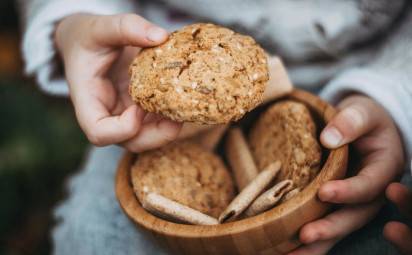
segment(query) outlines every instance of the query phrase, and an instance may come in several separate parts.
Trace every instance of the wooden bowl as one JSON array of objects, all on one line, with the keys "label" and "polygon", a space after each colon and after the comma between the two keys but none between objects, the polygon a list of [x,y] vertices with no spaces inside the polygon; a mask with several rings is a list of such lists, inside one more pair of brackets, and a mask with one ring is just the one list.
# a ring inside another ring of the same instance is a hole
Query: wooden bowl
[{"label": "wooden bowl", "polygon": [[[233,254],[239,255],[254,254],[268,254],[272,255],[283,254],[292,250],[299,246],[298,231],[304,224],[319,218],[326,214],[330,208],[330,204],[321,202],[317,197],[317,191],[322,184],[330,180],[343,178],[346,171],[348,155],[347,145],[337,149],[329,151],[322,168],[316,178],[301,192],[291,199],[268,211],[253,217],[219,225],[209,226],[198,226],[173,223],[154,216],[141,207],[133,191],[130,175],[130,171],[134,158],[133,153],[126,153],[120,161],[116,178],[116,194],[122,208],[127,215],[135,224],[143,229],[159,243],[176,254],[198,255],[209,254],[220,254],[224,255]],[[335,109],[324,101],[314,95],[304,91],[296,89],[286,97],[304,103],[326,123],[335,115]]]}]

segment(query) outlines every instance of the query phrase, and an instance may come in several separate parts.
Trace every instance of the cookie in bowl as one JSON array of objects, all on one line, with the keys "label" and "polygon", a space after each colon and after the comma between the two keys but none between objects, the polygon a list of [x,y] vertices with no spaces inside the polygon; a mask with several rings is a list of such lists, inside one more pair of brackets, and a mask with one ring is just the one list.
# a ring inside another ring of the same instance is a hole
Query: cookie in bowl
[{"label": "cookie in bowl", "polygon": [[158,46],[142,50],[132,63],[129,70],[131,77],[129,89],[132,99],[146,111],[158,113],[176,121],[194,122],[204,124],[215,124],[226,123],[240,119],[244,114],[253,109],[262,102],[266,84],[269,78],[267,54],[251,37],[239,34],[227,28],[211,24],[198,23],[187,26],[171,34],[166,42]]},{"label": "cookie in bowl", "polygon": [[269,107],[259,118],[250,132],[249,139],[249,143],[258,168],[262,169],[275,160],[280,160],[282,163],[282,168],[278,176],[278,180],[292,180],[295,186],[301,189],[305,187],[317,174],[321,167],[322,150],[317,138],[317,132],[315,123],[308,108],[303,104],[299,102],[288,100],[283,100]]},{"label": "cookie in bowl", "polygon": [[140,154],[132,167],[131,174],[133,187],[136,195],[140,202],[144,205],[147,194],[154,193],[158,194],[203,213],[216,218],[227,206],[233,198],[234,194],[234,187],[231,176],[223,163],[218,156],[207,150],[197,144],[188,142],[182,142],[180,143],[173,143],[161,148]]},{"label": "cookie in bowl", "polygon": [[[118,171],[116,177],[116,193],[121,207],[125,213],[140,229],[144,229],[148,235],[154,237],[158,245],[162,245],[173,254],[201,255],[222,254],[286,254],[302,244],[296,240],[300,229],[307,223],[320,218],[331,209],[331,205],[319,200],[317,194],[320,186],[329,181],[342,178],[345,174],[348,157],[348,147],[346,145],[333,150],[323,149],[324,156],[321,164],[321,168],[314,178],[305,188],[302,193],[298,188],[288,186],[290,181],[281,181],[277,184],[269,185],[267,192],[273,194],[277,200],[280,196],[278,192],[271,193],[279,187],[279,191],[284,192],[279,204],[269,210],[256,214],[252,212],[245,211],[246,217],[241,216],[237,219],[219,224],[210,220],[210,224],[199,224],[195,223],[179,224],[175,222],[153,214],[142,205],[137,198],[133,189],[131,178],[131,170],[136,161],[136,155],[127,151],[119,163]],[[301,90],[294,90],[292,93],[278,102],[287,102],[291,100],[303,103],[316,118],[316,124],[320,128],[328,123],[336,113],[335,109],[317,96]],[[266,172],[259,168],[258,175]],[[245,132],[250,131],[249,127],[245,127]],[[260,196],[265,197],[266,191]],[[247,214],[254,215],[250,218]]]}]

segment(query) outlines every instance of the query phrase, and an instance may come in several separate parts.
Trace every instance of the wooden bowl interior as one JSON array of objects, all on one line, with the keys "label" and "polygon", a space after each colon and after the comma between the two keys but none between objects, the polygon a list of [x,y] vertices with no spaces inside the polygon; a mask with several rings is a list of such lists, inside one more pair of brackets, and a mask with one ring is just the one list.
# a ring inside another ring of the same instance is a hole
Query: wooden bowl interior
[{"label": "wooden bowl interior", "polygon": [[[135,157],[132,153],[126,153],[119,164],[116,180],[116,193],[121,206],[130,219],[138,225],[146,229],[155,236],[158,241],[167,243],[169,247],[178,249],[189,246],[195,246],[204,247],[207,242],[211,241],[216,242],[219,247],[224,247],[229,251],[247,243],[254,246],[265,247],[270,247],[288,240],[294,239],[296,243],[294,247],[300,244],[296,240],[296,233],[303,224],[319,218],[327,212],[329,205],[319,201],[316,194],[320,185],[329,180],[342,178],[345,174],[348,154],[347,145],[336,150],[326,151],[323,166],[316,178],[301,192],[291,199],[268,211],[253,217],[247,218],[237,221],[211,226],[198,226],[173,223],[154,216],[143,209],[134,194],[130,178],[130,169]],[[321,99],[307,92],[300,90],[295,90],[286,98],[305,103],[312,112],[321,129],[333,116],[336,110]],[[241,123],[247,133],[254,116],[249,119],[245,118]],[[262,111],[266,106],[262,106],[257,112]],[[180,240],[174,244],[169,240]],[[284,250],[291,250],[290,244]],[[180,247],[171,247],[179,243]],[[190,240],[190,242],[185,242],[181,240]]]}]

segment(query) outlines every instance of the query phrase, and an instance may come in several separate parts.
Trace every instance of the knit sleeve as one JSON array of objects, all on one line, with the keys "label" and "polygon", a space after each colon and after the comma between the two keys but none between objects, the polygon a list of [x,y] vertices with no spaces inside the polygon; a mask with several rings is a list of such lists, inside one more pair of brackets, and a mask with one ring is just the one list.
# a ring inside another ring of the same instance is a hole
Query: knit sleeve
[{"label": "knit sleeve", "polygon": [[135,7],[130,0],[29,0],[19,0],[19,7],[20,14],[23,25],[22,53],[25,64],[25,73],[28,75],[34,75],[41,89],[48,93],[55,95],[68,95],[68,88],[62,70],[60,70],[56,56],[56,49],[53,40],[53,33],[56,22],[69,15],[80,12],[84,13],[103,14],[109,15],[118,13],[136,11]]},{"label": "knit sleeve", "polygon": [[168,4],[173,7],[205,20],[216,22],[233,28],[237,31],[251,35],[268,51],[281,56],[289,62],[305,62],[327,56],[332,56],[336,57],[346,53],[355,45],[365,42],[385,32],[405,6],[405,0],[394,0],[330,1],[295,1],[245,0],[193,0],[189,1],[181,0],[163,0]]},{"label": "knit sleeve", "polygon": [[382,47],[379,54],[366,66],[357,68],[350,69],[341,74],[329,83],[320,95],[335,103],[348,93],[353,92],[357,92],[362,93],[374,99],[382,105],[390,114],[396,123],[403,137],[404,144],[407,151],[408,155],[412,155],[412,54],[412,30],[410,29],[412,25],[412,10],[409,11],[401,25],[393,33],[386,43]]}]

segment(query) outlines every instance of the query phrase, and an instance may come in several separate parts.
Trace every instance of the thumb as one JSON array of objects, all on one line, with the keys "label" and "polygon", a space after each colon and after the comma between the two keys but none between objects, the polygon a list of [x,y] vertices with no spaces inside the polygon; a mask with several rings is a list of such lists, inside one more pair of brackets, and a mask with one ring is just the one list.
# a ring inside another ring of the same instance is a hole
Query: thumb
[{"label": "thumb", "polygon": [[118,15],[100,16],[96,16],[92,24],[93,28],[91,30],[91,36],[101,44],[104,46],[125,46],[148,47],[157,45],[165,41],[168,36],[168,32],[164,29],[155,25],[138,15],[134,14],[120,14]]},{"label": "thumb", "polygon": [[373,129],[379,124],[379,110],[370,99],[362,96],[353,96],[347,100],[342,102],[340,106],[342,109],[328,124],[321,133],[320,139],[323,145],[332,149],[351,142]]}]

